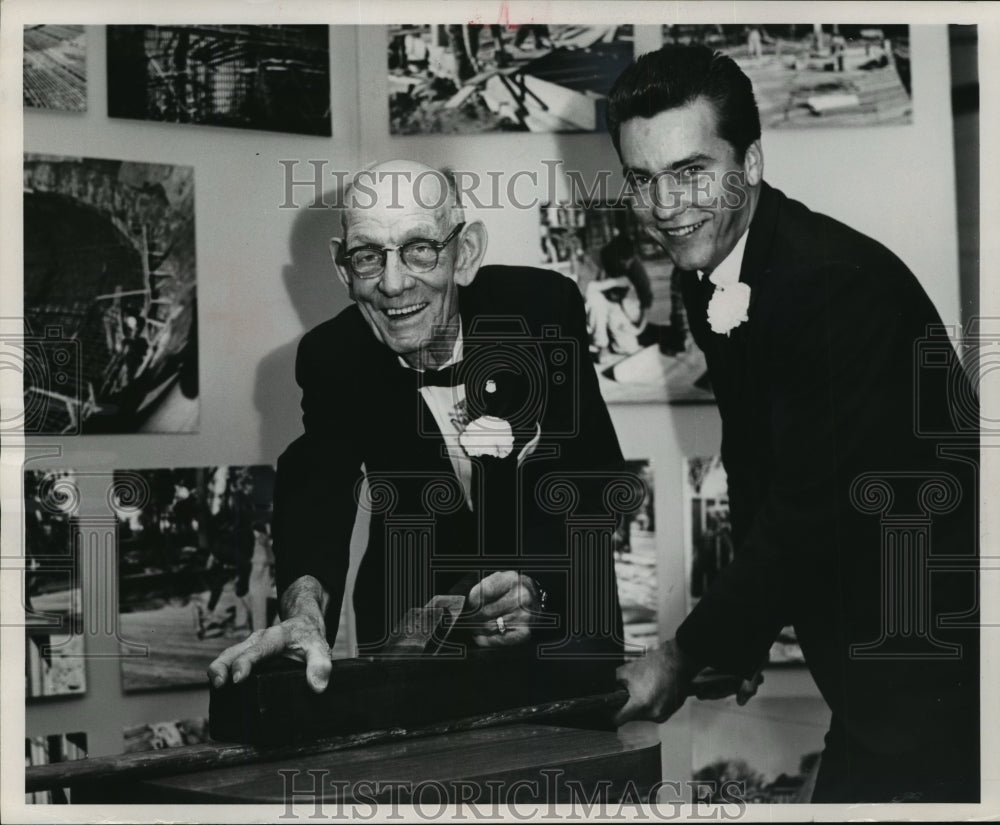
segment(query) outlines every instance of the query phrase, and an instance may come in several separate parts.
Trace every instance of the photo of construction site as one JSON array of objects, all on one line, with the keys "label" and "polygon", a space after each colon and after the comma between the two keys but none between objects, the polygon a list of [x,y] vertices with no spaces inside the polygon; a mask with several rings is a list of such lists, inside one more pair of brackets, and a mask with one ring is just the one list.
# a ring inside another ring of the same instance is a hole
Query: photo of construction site
[{"label": "photo of construction site", "polygon": [[450,25],[397,25],[388,27],[388,54],[390,129],[393,135],[478,133],[500,131],[569,132],[603,131],[607,95],[614,80],[633,59],[633,26],[535,25],[508,26],[502,25]]},{"label": "photo of construction site", "polygon": [[674,44],[699,43],[720,50],[734,59],[752,82],[763,128],[904,124],[912,122],[909,25],[903,24],[809,24],[663,25],[663,42]]},{"label": "photo of construction site", "polygon": [[211,125],[325,136],[331,136],[329,57],[329,28],[324,25],[282,26],[225,25],[221,26],[108,26],[108,115],[114,117]]},{"label": "photo of construction site", "polygon": [[35,108],[68,111],[85,111],[87,102],[86,41],[84,27],[80,25],[32,25],[24,27],[23,82],[23,105]]},{"label": "photo of construction site", "polygon": [[198,423],[198,361],[194,227],[194,176],[192,167],[98,159],[28,154],[24,163],[24,431],[33,434],[196,432]]}]

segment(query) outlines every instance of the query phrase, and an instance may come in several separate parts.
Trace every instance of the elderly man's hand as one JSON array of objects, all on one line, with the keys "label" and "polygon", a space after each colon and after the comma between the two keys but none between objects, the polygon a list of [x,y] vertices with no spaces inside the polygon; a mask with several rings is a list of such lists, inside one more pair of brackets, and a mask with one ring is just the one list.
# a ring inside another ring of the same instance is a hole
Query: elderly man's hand
[{"label": "elderly man's hand", "polygon": [[304,577],[295,582],[283,596],[283,605],[287,618],[279,624],[263,630],[254,631],[247,639],[223,651],[208,667],[208,675],[214,687],[221,687],[231,678],[235,685],[246,678],[257,663],[272,656],[284,655],[306,662],[306,680],[312,690],[318,693],[326,690],[332,668],[330,648],[327,641],[322,617],[326,598],[318,582],[310,577]]},{"label": "elderly man's hand", "polygon": [[326,689],[332,669],[329,646],[326,641],[324,630],[306,617],[296,616],[263,630],[254,631],[247,639],[223,651],[208,667],[208,675],[215,687],[221,687],[230,677],[235,685],[247,677],[258,662],[277,655],[285,655],[306,662],[306,676],[309,686],[318,694]]},{"label": "elderly man's hand", "polygon": [[617,713],[615,722],[619,725],[634,719],[640,719],[664,722],[682,706],[688,694],[691,681],[699,669],[680,649],[675,640],[671,639],[642,658],[623,665],[616,671],[617,680],[628,689],[629,700]]},{"label": "elderly man's hand", "polygon": [[530,626],[532,615],[540,610],[540,595],[532,578],[514,571],[500,571],[487,576],[470,589],[467,605],[472,612],[467,616],[475,643],[482,647],[510,646],[525,643],[531,636]]}]

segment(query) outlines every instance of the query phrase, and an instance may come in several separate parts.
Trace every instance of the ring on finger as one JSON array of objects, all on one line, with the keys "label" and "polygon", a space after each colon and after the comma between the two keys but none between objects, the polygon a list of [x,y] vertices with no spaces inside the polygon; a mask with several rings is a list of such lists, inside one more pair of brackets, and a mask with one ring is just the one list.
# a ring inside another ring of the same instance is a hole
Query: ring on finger
[{"label": "ring on finger", "polygon": [[500,635],[504,635],[507,630],[506,624],[504,618],[501,616],[496,618],[497,629]]}]

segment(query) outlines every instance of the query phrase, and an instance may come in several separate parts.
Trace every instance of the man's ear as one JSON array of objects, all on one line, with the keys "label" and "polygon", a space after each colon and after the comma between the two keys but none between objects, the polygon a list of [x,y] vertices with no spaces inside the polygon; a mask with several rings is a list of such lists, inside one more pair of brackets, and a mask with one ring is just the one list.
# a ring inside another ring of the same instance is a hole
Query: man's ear
[{"label": "man's ear", "polygon": [[760,139],[757,139],[747,148],[744,159],[743,165],[747,184],[753,186],[759,185],[763,177],[763,170],[764,162]]},{"label": "man's ear", "polygon": [[346,270],[339,262],[340,250],[345,241],[337,238],[332,238],[329,243],[329,248],[335,271],[336,271],[338,276],[353,298],[351,278]]},{"label": "man's ear", "polygon": [[488,238],[486,229],[481,221],[476,220],[466,225],[461,234],[455,269],[455,282],[461,286],[467,286],[472,283],[477,273],[486,250]]}]

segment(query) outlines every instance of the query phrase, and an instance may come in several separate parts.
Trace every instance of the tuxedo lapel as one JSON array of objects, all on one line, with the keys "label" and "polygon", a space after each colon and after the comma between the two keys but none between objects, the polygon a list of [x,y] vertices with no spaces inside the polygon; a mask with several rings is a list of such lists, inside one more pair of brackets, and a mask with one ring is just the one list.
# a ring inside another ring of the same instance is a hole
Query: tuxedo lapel
[{"label": "tuxedo lapel", "polygon": [[740,281],[750,287],[750,299],[747,309],[748,321],[734,328],[723,346],[729,356],[730,367],[742,391],[748,391],[750,367],[755,355],[753,347],[755,323],[759,323],[755,316],[758,299],[764,290],[773,255],[773,246],[780,213],[780,195],[766,183],[762,183],[758,204],[749,228],[740,273]]},{"label": "tuxedo lapel", "polygon": [[700,280],[695,272],[681,272],[681,289],[688,315],[688,323],[709,364],[714,390],[721,406],[734,407],[747,390],[749,366],[753,357],[751,332],[754,321],[754,309],[767,275],[780,206],[780,196],[767,184],[763,182],[755,214],[749,228],[740,271],[740,281],[748,285],[751,291],[747,322],[737,326],[727,335],[713,332],[707,320],[707,308],[715,288],[707,277]]},{"label": "tuxedo lapel", "polygon": [[728,335],[718,334],[712,335],[717,344],[719,360],[728,386],[727,400],[737,411],[743,404],[745,395],[752,391],[750,374],[754,357],[752,332],[755,321],[754,310],[768,272],[772,245],[779,212],[779,197],[767,183],[762,183],[758,204],[749,227],[740,270],[740,281],[750,287],[750,299],[747,309],[748,320],[732,329]]},{"label": "tuxedo lapel", "polygon": [[747,284],[751,290],[750,306],[747,314],[753,321],[752,310],[755,302],[759,295],[769,269],[780,210],[780,195],[764,181],[761,188],[756,211],[750,225],[740,273],[740,281]]},{"label": "tuxedo lapel", "polygon": [[712,346],[709,338],[712,334],[707,321],[707,307],[711,292],[711,284],[699,279],[696,271],[678,271],[681,295],[683,299],[687,317],[688,326],[695,338],[696,342],[703,351]]},{"label": "tuxedo lapel", "polygon": [[359,360],[367,366],[361,374],[365,381],[364,387],[341,387],[332,403],[352,404],[352,393],[359,392],[365,396],[363,408],[368,414],[360,413],[361,425],[367,434],[368,444],[367,460],[369,471],[394,473],[398,469],[428,477],[452,474],[452,468],[446,452],[443,437],[433,414],[421,395],[421,376],[419,372],[400,363],[398,355],[381,343],[373,340],[370,346],[365,345]]}]

